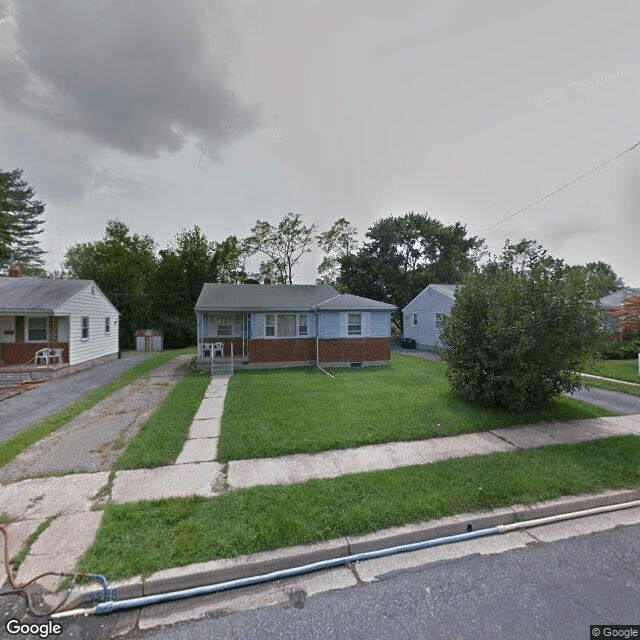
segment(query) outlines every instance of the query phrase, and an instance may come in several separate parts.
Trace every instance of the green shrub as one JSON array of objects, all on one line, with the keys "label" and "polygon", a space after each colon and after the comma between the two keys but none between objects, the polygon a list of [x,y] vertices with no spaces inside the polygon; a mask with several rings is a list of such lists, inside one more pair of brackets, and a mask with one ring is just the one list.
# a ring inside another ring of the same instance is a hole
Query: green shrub
[{"label": "green shrub", "polygon": [[628,341],[609,341],[603,346],[601,357],[604,359],[633,359],[638,357],[638,353],[640,350],[640,340],[632,340]]},{"label": "green shrub", "polygon": [[459,289],[450,316],[444,319],[442,337],[444,345],[441,355],[447,366],[447,375],[453,390],[466,399],[484,406],[520,411],[582,386],[579,373],[599,351],[601,335],[597,308],[589,301],[584,288],[570,273],[561,261],[542,256],[531,256],[526,268],[515,269],[512,261],[492,262],[470,277],[464,288]]}]

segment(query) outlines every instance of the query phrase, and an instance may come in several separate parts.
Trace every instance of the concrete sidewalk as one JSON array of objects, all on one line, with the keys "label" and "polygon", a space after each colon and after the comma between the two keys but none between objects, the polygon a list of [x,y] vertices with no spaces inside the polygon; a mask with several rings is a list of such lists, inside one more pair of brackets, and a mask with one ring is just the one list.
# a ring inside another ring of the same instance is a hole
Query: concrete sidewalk
[{"label": "concrete sidewalk", "polygon": [[[320,453],[291,455],[278,458],[230,461],[226,475],[222,465],[216,461],[220,424],[229,377],[213,378],[191,426],[188,438],[174,465],[162,468],[117,471],[111,485],[108,472],[82,473],[59,477],[36,478],[0,486],[0,512],[9,517],[12,537],[11,554],[15,555],[28,537],[46,518],[54,517],[53,522],[38,538],[18,572],[17,581],[25,581],[47,570],[72,571],[79,559],[92,543],[100,526],[103,512],[91,510],[110,502],[119,504],[146,500],[195,495],[211,497],[230,490],[256,486],[300,483],[314,478],[329,478],[362,472],[433,463],[439,460],[564,443],[578,442],[625,434],[640,435],[640,414],[563,422],[551,422],[417,441],[388,443]],[[61,580],[49,576],[40,582],[46,589],[55,589]],[[0,586],[5,580],[4,567],[0,565]],[[0,537],[0,555],[4,543]]]}]

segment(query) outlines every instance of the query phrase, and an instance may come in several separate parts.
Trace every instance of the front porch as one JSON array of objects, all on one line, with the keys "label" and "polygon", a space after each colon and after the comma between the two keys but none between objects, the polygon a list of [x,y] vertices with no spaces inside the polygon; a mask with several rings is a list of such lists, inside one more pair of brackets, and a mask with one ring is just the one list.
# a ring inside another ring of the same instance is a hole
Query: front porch
[{"label": "front porch", "polygon": [[13,365],[4,365],[0,367],[0,387],[7,386],[17,385],[30,382],[38,382],[50,380],[65,375],[69,372],[69,363],[60,363],[62,364],[38,365],[33,364]]}]

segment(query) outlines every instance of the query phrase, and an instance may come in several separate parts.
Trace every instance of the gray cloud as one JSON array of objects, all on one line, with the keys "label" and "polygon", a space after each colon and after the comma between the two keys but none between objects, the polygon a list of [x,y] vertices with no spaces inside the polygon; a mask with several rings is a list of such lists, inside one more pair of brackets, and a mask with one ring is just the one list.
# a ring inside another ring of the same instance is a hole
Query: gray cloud
[{"label": "gray cloud", "polygon": [[152,0],[87,3],[70,0],[21,0],[20,4],[5,0],[0,11],[0,83],[3,88],[0,100],[7,112],[30,117],[43,124],[74,135],[80,134],[99,146],[105,145],[135,156],[151,158],[164,151],[176,152],[190,139],[195,139],[209,157],[216,158],[221,148],[243,132],[255,127],[258,119],[256,107],[245,104],[232,87],[232,35],[223,2]]}]

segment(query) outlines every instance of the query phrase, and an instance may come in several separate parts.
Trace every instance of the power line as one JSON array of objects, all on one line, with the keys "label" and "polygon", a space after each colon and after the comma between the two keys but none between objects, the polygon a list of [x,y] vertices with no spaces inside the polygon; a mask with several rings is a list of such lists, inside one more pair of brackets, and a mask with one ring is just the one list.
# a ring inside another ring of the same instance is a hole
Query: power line
[{"label": "power line", "polygon": [[599,170],[640,146],[640,139],[630,147],[604,162],[587,172],[565,184],[557,188],[551,192],[513,213],[509,215],[483,230],[479,233],[483,233],[494,228],[504,222],[529,209],[549,198],[572,185],[594,173]]}]

